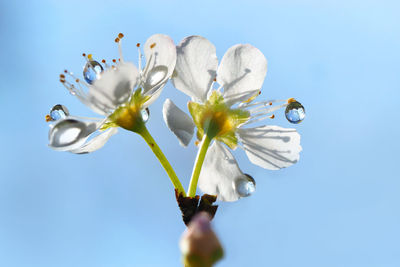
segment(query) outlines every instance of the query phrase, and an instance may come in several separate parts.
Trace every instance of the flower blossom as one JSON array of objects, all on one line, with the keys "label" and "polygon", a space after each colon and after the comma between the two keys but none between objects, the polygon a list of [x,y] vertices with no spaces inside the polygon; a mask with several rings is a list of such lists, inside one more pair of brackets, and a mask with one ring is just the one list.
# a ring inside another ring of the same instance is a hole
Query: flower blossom
[{"label": "flower blossom", "polygon": [[[233,155],[229,149],[242,148],[251,162],[266,169],[275,170],[290,166],[298,161],[301,149],[300,142],[300,136],[295,129],[288,129],[275,126],[260,126],[249,128],[245,127],[250,124],[274,117],[272,112],[287,106],[292,102],[298,103],[294,99],[275,101],[269,101],[253,102],[259,94],[267,71],[267,61],[263,54],[256,48],[248,44],[239,44],[229,48],[223,57],[219,66],[214,45],[204,38],[199,36],[191,36],[184,39],[177,47],[177,61],[172,81],[176,88],[192,98],[188,105],[191,117],[178,108],[171,100],[167,99],[164,104],[163,111],[163,117],[169,129],[176,135],[182,146],[187,146],[192,138],[196,126],[198,140],[203,140],[206,134],[213,140],[205,156],[198,183],[200,189],[205,193],[215,195],[222,201],[235,201],[242,197],[250,195],[255,189],[255,181],[251,176],[241,171]],[[273,106],[273,103],[283,102],[282,104]],[[217,82],[219,87],[214,86]]]},{"label": "flower blossom", "polygon": [[146,64],[144,68],[141,67],[141,56],[140,44],[136,44],[139,51],[139,68],[130,62],[125,61],[122,54],[121,41],[124,35],[120,33],[115,40],[119,49],[119,60],[114,59],[112,66],[103,59],[100,63],[94,60],[92,55],[83,54],[87,62],[83,71],[84,79],[80,79],[66,69],[65,74],[60,74],[60,80],[70,93],[75,96],[84,104],[104,118],[90,118],[70,116],[68,110],[63,105],[56,105],[46,117],[46,121],[55,121],[50,125],[49,138],[49,146],[56,150],[73,152],[79,154],[92,152],[102,147],[117,130],[118,126],[131,131],[137,131],[147,120],[149,116],[148,106],[157,99],[166,83],[173,73],[176,61],[176,48],[171,38],[161,34],[155,34],[148,39],[144,46],[144,55],[146,59]]}]

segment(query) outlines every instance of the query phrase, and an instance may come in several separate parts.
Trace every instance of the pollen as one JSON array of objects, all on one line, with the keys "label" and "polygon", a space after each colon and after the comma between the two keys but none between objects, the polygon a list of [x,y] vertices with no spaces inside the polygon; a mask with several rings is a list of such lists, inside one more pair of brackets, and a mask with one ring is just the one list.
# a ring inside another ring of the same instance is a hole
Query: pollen
[{"label": "pollen", "polygon": [[52,120],[51,116],[47,114],[45,117],[46,122],[48,122],[52,121]]},{"label": "pollen", "polygon": [[156,43],[152,43],[150,46],[151,50],[152,49],[156,46]]},{"label": "pollen", "polygon": [[287,101],[287,103],[292,103],[297,101],[293,98],[289,98]]}]

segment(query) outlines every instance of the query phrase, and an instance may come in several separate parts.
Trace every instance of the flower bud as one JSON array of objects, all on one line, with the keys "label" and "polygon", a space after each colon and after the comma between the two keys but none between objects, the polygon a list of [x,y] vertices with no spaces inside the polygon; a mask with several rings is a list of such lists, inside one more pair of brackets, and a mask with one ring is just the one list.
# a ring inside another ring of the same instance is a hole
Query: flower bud
[{"label": "flower bud", "polygon": [[211,218],[209,214],[205,212],[200,212],[192,219],[188,227],[183,234],[180,243],[180,248],[183,255],[183,262],[186,267],[210,267],[223,257],[223,250],[221,245],[211,226],[210,222]]}]

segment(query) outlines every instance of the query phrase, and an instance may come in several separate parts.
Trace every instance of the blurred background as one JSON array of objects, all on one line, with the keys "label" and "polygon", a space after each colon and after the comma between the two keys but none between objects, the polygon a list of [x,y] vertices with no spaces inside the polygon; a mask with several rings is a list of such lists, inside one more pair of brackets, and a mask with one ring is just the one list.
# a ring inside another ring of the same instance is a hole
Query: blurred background
[{"label": "blurred background", "polygon": [[[203,35],[215,44],[219,59],[231,45],[248,42],[260,49],[268,60],[269,68],[260,99],[296,98],[305,106],[307,117],[303,123],[294,126],[285,120],[283,110],[276,113],[276,118],[265,123],[298,129],[302,137],[303,152],[297,165],[278,171],[268,171],[251,164],[243,151],[234,151],[241,169],[257,180],[257,190],[253,196],[231,203],[221,203],[213,225],[225,248],[225,257],[217,266],[331,267],[362,266],[390,267],[400,265],[400,229],[399,224],[400,182],[398,172],[400,141],[398,124],[400,91],[400,5],[398,1],[210,1],[10,1],[0,0],[0,110],[2,117],[0,137],[0,266],[15,267],[82,267],[180,266],[179,238],[185,228],[181,220],[170,181],[144,141],[132,133],[121,130],[99,151],[84,156],[51,150],[47,145],[48,126],[44,118],[54,104],[65,104],[73,115],[90,116],[95,115],[68,92],[58,81],[58,75],[66,68],[80,75],[85,62],[81,52],[92,53],[95,58],[118,58],[118,50],[113,38],[120,32],[124,32],[123,48],[125,58],[137,64],[136,42],[143,42],[154,33],[169,34],[177,44],[188,35]],[[185,111],[187,97],[168,84],[150,111],[149,129],[173,165],[186,188],[188,184],[196,151],[194,146],[184,150],[163,123],[161,111],[164,99],[170,97]]]}]

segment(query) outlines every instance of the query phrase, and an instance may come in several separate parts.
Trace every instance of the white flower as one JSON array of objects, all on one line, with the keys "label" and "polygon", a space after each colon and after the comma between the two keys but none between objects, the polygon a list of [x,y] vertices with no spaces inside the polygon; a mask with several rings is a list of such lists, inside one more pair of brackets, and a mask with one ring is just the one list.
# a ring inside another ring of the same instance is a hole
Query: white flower
[{"label": "white flower", "polygon": [[[215,47],[206,39],[199,36],[191,36],[184,39],[177,47],[177,62],[172,80],[175,87],[179,90],[190,96],[192,100],[188,105],[192,118],[182,111],[169,98],[165,101],[163,109],[164,120],[169,128],[178,138],[182,145],[187,146],[194,133],[194,127],[197,126],[197,137],[200,141],[206,133],[211,135],[214,140],[207,152],[199,178],[199,186],[202,191],[208,194],[217,195],[220,200],[227,201],[233,201],[251,194],[255,188],[255,182],[252,177],[242,172],[232,154],[225,145],[234,150],[238,146],[244,149],[251,162],[266,169],[275,170],[290,166],[298,161],[301,149],[300,142],[300,136],[295,129],[287,129],[276,126],[262,126],[251,128],[243,128],[247,124],[274,117],[270,113],[285,106],[294,100],[285,101],[281,105],[272,107],[272,103],[276,101],[251,102],[259,95],[267,70],[267,62],[263,54],[256,48],[247,44],[239,44],[229,48],[218,66]],[[218,89],[213,89],[215,81],[220,85]]]},{"label": "white flower", "polygon": [[61,105],[56,105],[45,119],[49,121],[55,121],[54,125],[50,125],[49,138],[49,146],[56,150],[67,151],[80,154],[94,151],[102,147],[112,135],[116,133],[118,126],[129,130],[134,131],[148,119],[148,106],[157,99],[167,81],[172,75],[176,61],[176,48],[171,38],[165,35],[157,34],[150,37],[144,45],[144,54],[146,58],[146,65],[142,70],[141,63],[141,57],[140,44],[137,45],[139,52],[139,70],[131,63],[124,60],[121,48],[121,40],[124,34],[119,34],[115,41],[119,47],[120,60],[113,60],[115,65],[110,65],[103,59],[102,64],[94,60],[91,55],[83,54],[87,61],[83,71],[84,80],[78,78],[68,71],[60,75],[60,80],[65,87],[83,103],[95,112],[103,116],[101,119],[70,116],[66,108]]}]

